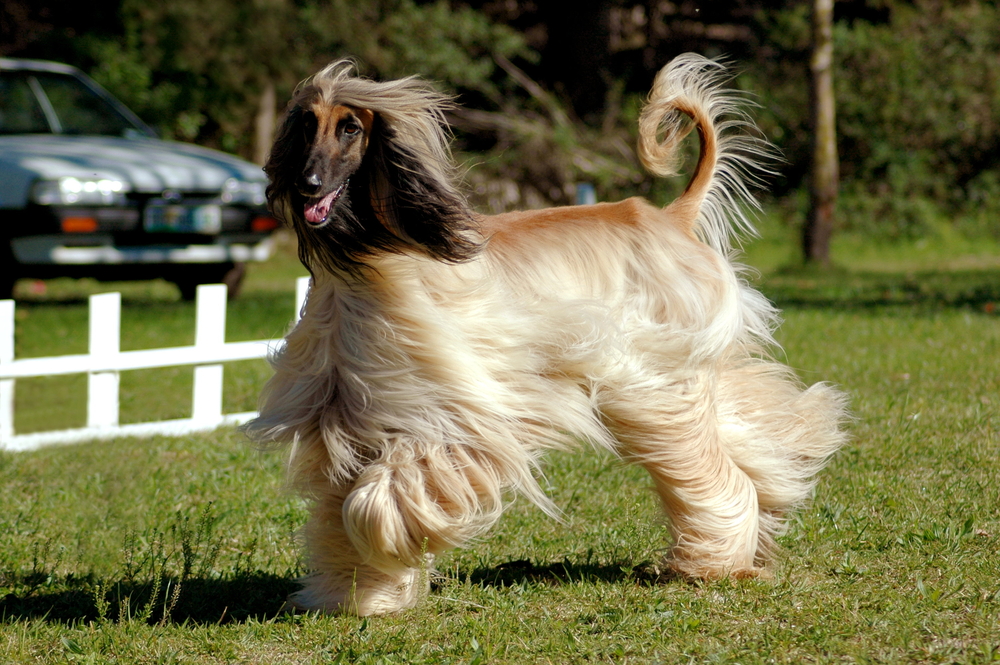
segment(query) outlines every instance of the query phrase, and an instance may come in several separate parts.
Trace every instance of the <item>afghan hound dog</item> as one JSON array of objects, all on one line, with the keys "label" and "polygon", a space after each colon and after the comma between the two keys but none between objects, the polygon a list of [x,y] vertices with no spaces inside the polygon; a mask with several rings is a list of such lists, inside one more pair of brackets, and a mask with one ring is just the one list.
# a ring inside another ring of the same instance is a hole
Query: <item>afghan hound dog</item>
[{"label": "afghan hound dog", "polygon": [[311,572],[289,601],[294,607],[365,615],[409,609],[426,593],[432,557],[484,533],[500,516],[511,493],[518,493],[553,515],[559,514],[536,480],[542,453],[585,443],[641,465],[651,474],[673,537],[666,564],[685,578],[746,577],[765,570],[787,515],[809,497],[816,474],[843,442],[844,397],[824,383],[804,389],[788,368],[770,359],[778,313],[730,260],[733,233],[749,225],[744,210],[753,203],[746,184],[760,175],[768,144],[756,134],[737,96],[722,89],[723,67],[698,56],[685,54],[660,70],[639,121],[641,162],[657,177],[677,174],[681,139],[695,128],[701,152],[685,193],[661,210],[643,199],[484,216],[472,210],[460,190],[444,115],[452,101],[415,77],[381,83],[355,75],[352,61],[335,61],[296,88],[266,166],[270,209],[297,232],[300,259],[313,276],[301,318],[272,357],[274,372],[261,397],[259,414],[245,429],[256,442],[291,443],[289,478],[312,506],[303,533]]}]

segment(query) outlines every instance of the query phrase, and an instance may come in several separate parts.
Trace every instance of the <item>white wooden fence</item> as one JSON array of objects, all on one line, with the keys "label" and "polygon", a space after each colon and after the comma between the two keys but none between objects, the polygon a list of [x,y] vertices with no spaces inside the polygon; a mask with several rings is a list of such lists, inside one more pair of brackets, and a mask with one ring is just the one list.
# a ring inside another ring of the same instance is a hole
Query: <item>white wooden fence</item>
[{"label": "white wooden fence", "polygon": [[[77,442],[122,436],[175,435],[211,430],[223,425],[239,425],[255,417],[255,412],[222,414],[223,362],[263,358],[283,340],[277,339],[225,343],[225,332],[227,288],[221,284],[198,286],[196,301],[196,330],[194,346],[128,351],[120,351],[120,293],[91,295],[89,305],[89,352],[85,354],[21,359],[14,359],[14,332],[15,310],[13,300],[0,300],[0,450],[21,451],[52,444]],[[87,426],[82,428],[17,435],[14,430],[14,394],[16,378],[64,375],[85,372],[88,376]],[[195,365],[191,418],[123,425],[119,423],[119,375],[123,370]],[[295,317],[299,316],[308,289],[309,279],[304,277],[297,280]]]}]

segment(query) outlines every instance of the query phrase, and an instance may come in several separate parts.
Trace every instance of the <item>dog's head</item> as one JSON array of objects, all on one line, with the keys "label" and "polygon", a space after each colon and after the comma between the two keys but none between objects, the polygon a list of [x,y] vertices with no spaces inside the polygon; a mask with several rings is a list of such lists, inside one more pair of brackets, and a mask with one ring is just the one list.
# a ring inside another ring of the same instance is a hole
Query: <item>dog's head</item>
[{"label": "dog's head", "polygon": [[478,247],[473,215],[463,196],[454,188],[455,170],[450,154],[443,113],[451,101],[414,77],[384,83],[352,76],[353,62],[336,61],[299,85],[289,105],[265,169],[270,181],[267,194],[272,211],[297,231],[301,260],[312,271],[321,268],[336,272],[354,272],[383,252],[420,252],[440,260],[455,262],[471,258]]},{"label": "dog's head", "polygon": [[296,192],[303,198],[303,219],[310,225],[321,226],[329,221],[330,214],[343,197],[351,177],[359,168],[365,155],[373,126],[374,113],[369,110],[340,105],[331,107],[320,99],[316,99],[306,108],[299,108],[304,146],[304,164],[294,183]]}]

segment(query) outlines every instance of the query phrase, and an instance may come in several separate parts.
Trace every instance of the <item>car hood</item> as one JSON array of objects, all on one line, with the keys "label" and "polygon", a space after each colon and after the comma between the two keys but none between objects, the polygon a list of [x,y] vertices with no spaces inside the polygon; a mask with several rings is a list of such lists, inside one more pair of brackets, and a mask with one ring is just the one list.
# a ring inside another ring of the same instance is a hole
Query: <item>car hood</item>
[{"label": "car hood", "polygon": [[259,166],[224,153],[189,144],[146,138],[127,138],[91,136],[30,135],[28,136],[0,136],[0,208],[19,208],[26,205],[32,183],[36,180],[71,176],[81,178],[104,178],[120,180],[128,184],[133,192],[158,193],[168,189],[182,192],[218,192],[228,178],[262,182],[267,180]]}]

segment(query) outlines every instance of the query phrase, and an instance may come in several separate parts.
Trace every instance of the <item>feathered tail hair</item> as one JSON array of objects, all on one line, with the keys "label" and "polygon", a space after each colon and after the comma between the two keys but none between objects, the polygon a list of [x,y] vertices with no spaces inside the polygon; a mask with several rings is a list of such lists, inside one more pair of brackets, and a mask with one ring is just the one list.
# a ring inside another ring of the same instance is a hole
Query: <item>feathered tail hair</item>
[{"label": "feathered tail hair", "polygon": [[659,72],[640,116],[638,152],[641,162],[652,174],[662,177],[677,176],[681,161],[680,144],[692,128],[696,128],[700,138],[700,154],[695,171],[684,193],[668,207],[675,217],[721,253],[727,254],[731,248],[734,233],[756,234],[747,212],[759,210],[760,206],[748,189],[748,185],[759,185],[762,176],[773,172],[764,165],[776,158],[775,149],[759,135],[753,122],[741,108],[749,104],[743,96],[721,88],[727,77],[723,64],[689,53],[677,57]]}]

